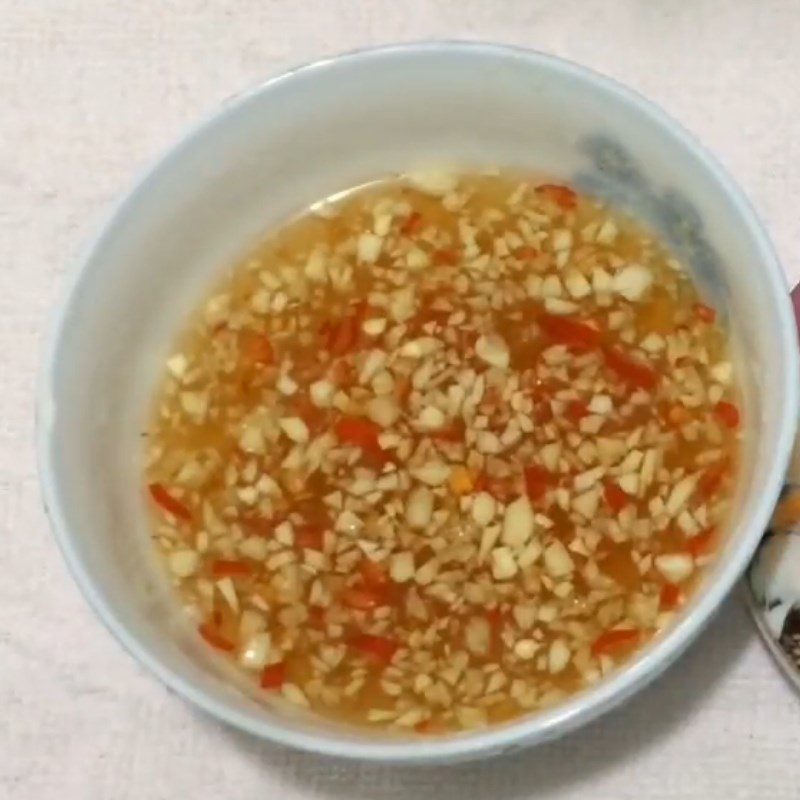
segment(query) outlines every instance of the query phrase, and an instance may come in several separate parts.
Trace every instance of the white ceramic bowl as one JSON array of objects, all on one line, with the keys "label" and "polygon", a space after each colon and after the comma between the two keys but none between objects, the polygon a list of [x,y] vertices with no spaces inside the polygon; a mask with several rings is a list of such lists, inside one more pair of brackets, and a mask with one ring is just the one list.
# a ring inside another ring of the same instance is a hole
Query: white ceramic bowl
[{"label": "white ceramic bowl", "polygon": [[[38,401],[39,449],[44,497],[59,544],[78,583],[96,612],[124,646],[174,690],[218,718],[253,734],[294,746],[340,756],[415,762],[453,760],[501,752],[561,735],[622,701],[660,673],[700,631],[746,566],[776,499],[795,430],[798,375],[796,336],[783,276],[766,236],[740,191],[706,152],[662,112],[623,87],[574,65],[535,53],[484,44],[434,43],[371,50],[320,62],[283,75],[230,102],[193,131],[146,173],[114,213],[79,265],[49,340]],[[729,319],[745,389],[744,477],[735,504],[734,523],[718,560],[674,626],[613,676],[556,707],[496,728],[437,739],[412,740],[344,727],[255,701],[179,617],[150,549],[141,482],[141,429],[171,340],[218,271],[254,243],[263,232],[319,198],[388,172],[433,164],[523,166],[574,182],[632,209],[658,227],[691,264],[701,283]]]}]

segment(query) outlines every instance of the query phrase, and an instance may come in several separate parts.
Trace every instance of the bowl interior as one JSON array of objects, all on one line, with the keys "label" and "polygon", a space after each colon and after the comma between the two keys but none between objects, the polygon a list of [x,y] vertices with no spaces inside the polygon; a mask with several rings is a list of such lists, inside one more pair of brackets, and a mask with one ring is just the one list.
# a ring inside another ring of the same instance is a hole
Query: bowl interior
[{"label": "bowl interior", "polygon": [[[126,199],[86,257],[58,323],[46,370],[39,410],[45,496],[67,557],[94,606],[124,643],[174,687],[212,711],[249,730],[297,744],[350,755],[427,758],[468,753],[524,738],[543,738],[564,731],[629,693],[673,658],[691,638],[745,564],[776,494],[793,430],[796,362],[781,275],[762,233],[728,180],[679,132],[636,97],[596,76],[542,56],[480,45],[427,45],[364,53],[302,69],[229,104],[171,151]],[[178,615],[150,549],[141,485],[141,435],[155,386],[175,333],[219,272],[248,249],[264,232],[319,198],[387,173],[431,164],[522,167],[570,180],[643,216],[669,238],[713,300],[728,316],[744,381],[746,418],[745,470],[724,552],[678,624],[618,675],[562,706],[491,734],[468,734],[435,744],[400,744],[388,734],[363,733],[257,702],[223,675],[226,667],[197,643]]]}]

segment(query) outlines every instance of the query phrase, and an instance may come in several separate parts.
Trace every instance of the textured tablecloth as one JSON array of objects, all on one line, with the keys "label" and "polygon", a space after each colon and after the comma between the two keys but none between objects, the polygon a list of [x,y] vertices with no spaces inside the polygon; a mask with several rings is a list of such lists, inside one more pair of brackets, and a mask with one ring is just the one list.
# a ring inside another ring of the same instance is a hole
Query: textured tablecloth
[{"label": "textured tablecloth", "polygon": [[754,632],[739,597],[732,598],[702,640],[661,680],[620,710],[565,740],[504,760],[450,768],[412,770],[340,763],[285,751],[226,729],[173,696],[125,654],[93,617],[65,569],[40,508],[32,440],[34,379],[43,320],[60,287],[63,271],[139,168],[222,99],[294,63],[373,43],[436,37],[493,39],[527,45],[582,62],[623,81],[660,103],[718,154],[763,214],[790,278],[800,278],[800,6],[799,0],[231,0],[217,3],[197,0],[0,0],[0,569],[0,799],[137,800],[274,798],[492,800],[523,798],[795,800],[800,797],[800,702],[780,677]]}]

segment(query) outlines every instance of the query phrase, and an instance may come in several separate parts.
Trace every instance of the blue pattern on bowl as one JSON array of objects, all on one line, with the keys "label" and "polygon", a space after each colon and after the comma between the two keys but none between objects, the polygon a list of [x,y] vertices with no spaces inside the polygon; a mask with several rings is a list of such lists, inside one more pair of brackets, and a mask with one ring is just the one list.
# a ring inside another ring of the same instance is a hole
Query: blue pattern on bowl
[{"label": "blue pattern on bowl", "polygon": [[712,297],[715,306],[724,316],[729,305],[728,291],[723,276],[720,257],[705,235],[702,216],[690,200],[673,188],[657,189],[653,187],[636,161],[622,146],[608,137],[597,135],[585,139],[578,147],[590,161],[590,168],[578,172],[573,179],[574,183],[585,192],[605,199],[650,224],[690,268],[702,291]]}]

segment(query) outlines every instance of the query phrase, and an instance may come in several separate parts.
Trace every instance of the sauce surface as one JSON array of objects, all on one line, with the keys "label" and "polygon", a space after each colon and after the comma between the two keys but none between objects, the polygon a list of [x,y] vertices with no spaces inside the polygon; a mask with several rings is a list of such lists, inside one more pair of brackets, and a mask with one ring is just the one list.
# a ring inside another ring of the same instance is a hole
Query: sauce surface
[{"label": "sauce surface", "polygon": [[740,419],[725,333],[681,266],[651,234],[599,202],[564,187],[505,174],[452,176],[430,172],[371,186],[284,226],[232,271],[196,314],[168,362],[148,438],[146,482],[153,509],[153,538],[200,634],[210,646],[230,655],[264,692],[279,692],[290,701],[342,720],[432,734],[478,727],[547,706],[609,673],[667,624],[715,550],[736,470]]}]

